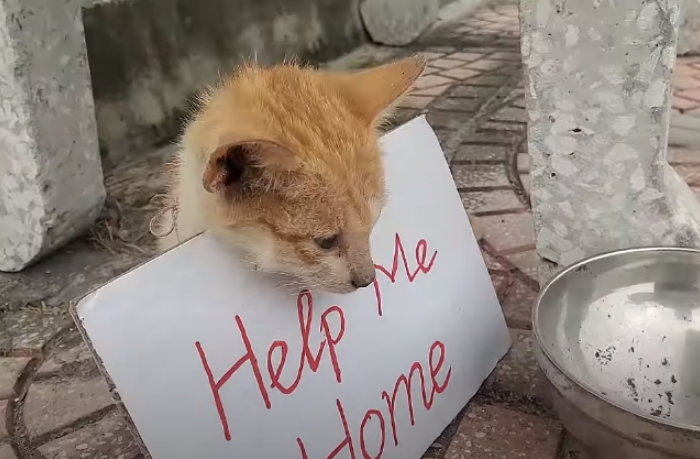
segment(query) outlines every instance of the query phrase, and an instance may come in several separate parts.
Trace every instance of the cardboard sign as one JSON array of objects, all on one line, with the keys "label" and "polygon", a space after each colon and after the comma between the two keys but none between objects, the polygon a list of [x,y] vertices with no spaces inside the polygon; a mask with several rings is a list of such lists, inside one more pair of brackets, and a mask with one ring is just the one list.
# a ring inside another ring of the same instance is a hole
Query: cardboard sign
[{"label": "cardboard sign", "polygon": [[292,292],[279,286],[280,277],[246,270],[229,249],[209,234],[200,235],[87,295],[73,311],[104,372],[114,385],[148,453],[155,459],[333,459],[418,459],[468,401],[510,346],[509,334],[491,282],[437,138],[422,116],[383,137],[390,200],[372,236],[372,249],[377,268],[376,284],[347,296],[314,292]]}]

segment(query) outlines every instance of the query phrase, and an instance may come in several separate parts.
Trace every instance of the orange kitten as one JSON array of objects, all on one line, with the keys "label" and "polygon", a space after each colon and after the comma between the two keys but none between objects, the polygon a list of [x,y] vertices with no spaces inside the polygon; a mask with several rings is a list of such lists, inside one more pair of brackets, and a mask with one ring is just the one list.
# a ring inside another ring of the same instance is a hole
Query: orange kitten
[{"label": "orange kitten", "polygon": [[290,64],[269,67],[245,66],[202,97],[202,106],[185,130],[175,162],[169,194],[177,209],[170,218],[161,217],[158,227],[175,229],[161,239],[160,250],[166,250],[205,230],[210,230],[239,250],[254,269],[293,275],[305,286],[337,293],[347,293],[372,284],[376,272],[370,250],[370,233],[385,203],[384,174],[378,140],[378,128],[395,104],[413,85],[425,68],[424,58],[418,56],[355,73],[330,72],[307,69]]}]

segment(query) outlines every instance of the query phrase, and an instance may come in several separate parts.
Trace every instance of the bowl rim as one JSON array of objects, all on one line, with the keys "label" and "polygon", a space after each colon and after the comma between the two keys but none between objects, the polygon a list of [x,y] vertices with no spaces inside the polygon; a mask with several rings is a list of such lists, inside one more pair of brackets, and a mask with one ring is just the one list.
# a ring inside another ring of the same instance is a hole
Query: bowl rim
[{"label": "bowl rim", "polygon": [[605,259],[633,254],[653,252],[668,252],[689,253],[700,255],[700,249],[668,246],[645,246],[607,251],[585,258],[566,267],[551,278],[539,292],[532,310],[532,331],[540,350],[556,369],[562,373],[571,381],[580,388],[604,402],[644,420],[662,424],[671,427],[685,430],[700,433],[700,426],[693,425],[664,418],[656,417],[639,412],[632,411],[609,399],[594,389],[588,384],[577,379],[556,360],[543,343],[543,339],[539,324],[539,312],[541,303],[549,290],[564,277],[584,266]]}]

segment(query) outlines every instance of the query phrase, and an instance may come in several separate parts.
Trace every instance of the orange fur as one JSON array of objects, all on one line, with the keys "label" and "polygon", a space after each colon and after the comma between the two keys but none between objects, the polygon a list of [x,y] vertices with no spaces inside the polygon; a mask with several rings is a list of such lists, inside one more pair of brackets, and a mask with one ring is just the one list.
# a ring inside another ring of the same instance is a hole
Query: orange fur
[{"label": "orange fur", "polygon": [[161,221],[165,228],[175,220],[175,231],[161,239],[161,249],[165,250],[205,230],[210,230],[240,250],[244,259],[256,269],[293,275],[300,286],[346,294],[371,283],[375,275],[369,241],[370,233],[385,202],[384,174],[378,140],[378,129],[398,100],[410,89],[425,67],[424,58],[417,56],[367,70],[351,73],[311,70],[289,63],[265,68],[248,64],[201,96],[201,107],[187,127],[181,140],[169,194],[177,208],[170,221]]}]

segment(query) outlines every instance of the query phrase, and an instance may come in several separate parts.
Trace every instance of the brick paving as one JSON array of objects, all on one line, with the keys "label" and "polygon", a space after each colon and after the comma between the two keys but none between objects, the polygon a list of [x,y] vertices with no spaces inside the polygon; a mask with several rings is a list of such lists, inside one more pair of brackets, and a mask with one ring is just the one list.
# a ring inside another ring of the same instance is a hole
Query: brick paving
[{"label": "brick paving", "polygon": [[700,116],[700,58],[696,57],[682,57],[677,59],[676,65],[674,69],[673,80],[674,91],[673,108],[682,113],[689,113],[695,115]]},{"label": "brick paving", "polygon": [[700,57],[683,57],[677,59],[673,75],[674,92],[672,106],[672,116],[670,138],[670,144],[681,147],[700,148]]},{"label": "brick paving", "polygon": [[[526,149],[526,115],[520,70],[517,7],[507,5],[481,9],[467,19],[441,24],[411,46],[395,53],[428,52],[429,65],[415,92],[403,102],[396,117],[398,124],[424,112],[439,136],[466,209],[483,229],[482,250],[514,341],[513,347],[473,400],[425,453],[425,459],[509,459],[513,458],[562,459],[583,459],[581,449],[561,428],[547,405],[543,379],[532,353],[530,310],[538,289],[537,271],[540,260],[534,248],[534,237],[529,206],[529,159]],[[0,319],[0,459],[106,458],[137,459],[142,457],[110,397],[109,390],[63,308],[14,308]],[[674,113],[682,118],[685,140],[697,138],[700,127],[693,124],[700,113],[700,60],[679,59],[674,76]],[[106,181],[112,197],[128,208],[156,193],[163,181],[151,180],[154,168],[160,168],[160,157],[149,157],[144,177],[125,178],[124,169],[111,171]],[[700,197],[700,150],[684,140],[684,148],[672,148],[669,155],[672,164]],[[138,257],[122,258],[123,252],[105,253],[124,270],[148,256],[149,249],[143,249]],[[138,187],[139,199],[122,199],[122,189]]]}]

